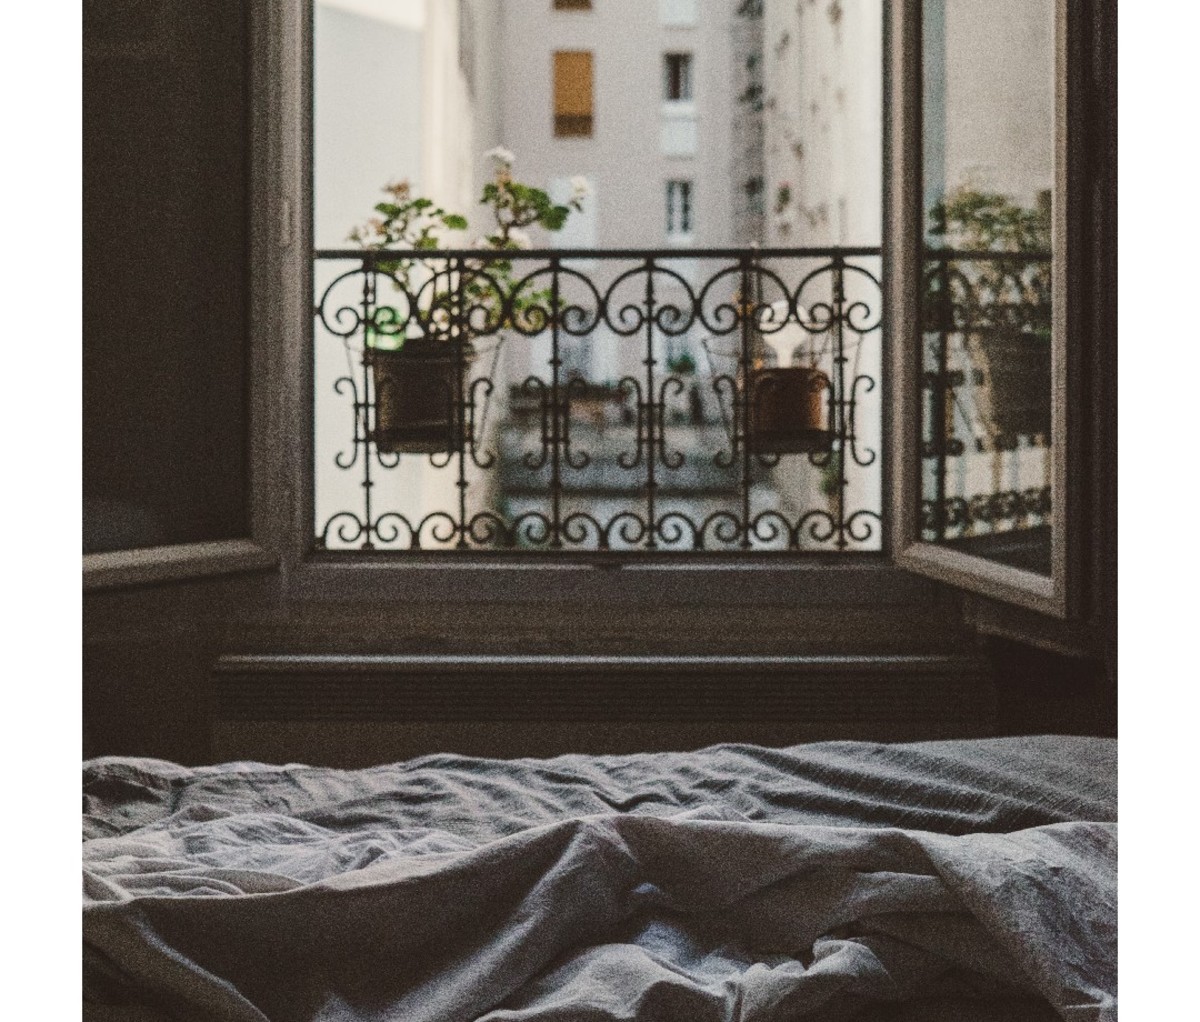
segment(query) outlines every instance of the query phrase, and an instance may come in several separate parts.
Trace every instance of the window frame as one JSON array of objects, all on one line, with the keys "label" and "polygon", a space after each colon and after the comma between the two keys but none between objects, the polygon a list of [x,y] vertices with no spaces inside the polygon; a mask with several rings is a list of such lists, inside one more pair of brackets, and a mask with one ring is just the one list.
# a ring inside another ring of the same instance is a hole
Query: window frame
[{"label": "window frame", "polygon": [[[1078,617],[1083,608],[1084,529],[1078,524],[1088,452],[1082,446],[1087,432],[1080,420],[1085,403],[1082,322],[1080,296],[1084,252],[1080,143],[1067,128],[1080,119],[1083,34],[1073,30],[1069,0],[1054,0],[1055,40],[1055,166],[1053,227],[1052,452],[1053,506],[1051,575],[1043,576],[922,540],[919,521],[920,467],[913,458],[920,445],[890,444],[893,486],[889,514],[892,548],[897,566],[1001,602],[1060,619]],[[920,437],[920,385],[918,364],[923,225],[922,111],[923,71],[922,0],[896,0],[884,11],[889,33],[896,43],[892,56],[894,72],[885,86],[891,99],[896,140],[887,190],[891,213],[884,219],[884,263],[892,269],[885,285],[885,323],[893,340],[886,393],[896,426],[894,436]]]},{"label": "window frame", "polygon": [[[595,557],[583,553],[506,559],[483,552],[423,553],[356,555],[352,560],[314,549],[313,266],[312,114],[313,0],[282,0],[260,14],[269,43],[262,55],[255,114],[256,144],[265,181],[255,229],[259,243],[254,307],[265,348],[258,363],[267,415],[256,421],[253,442],[263,521],[269,521],[280,550],[283,594],[288,603],[309,607],[369,605],[376,616],[383,607],[411,604],[429,607],[502,602],[512,605],[558,603],[593,607],[676,606],[711,614],[717,636],[723,622],[719,608],[807,607],[806,618],[828,613],[841,622],[847,608],[869,608],[870,612],[936,604],[943,599],[940,586],[894,565],[885,519],[879,552],[775,558],[759,555],[697,556],[641,553]],[[890,492],[887,459],[881,466],[883,494]],[[485,614],[475,639],[488,635]],[[882,427],[886,438],[890,415],[885,404]]]},{"label": "window frame", "polygon": [[294,194],[281,186],[281,160],[272,120],[280,105],[276,96],[283,71],[285,25],[292,0],[279,11],[251,8],[247,13],[247,120],[249,161],[248,325],[246,372],[248,447],[247,472],[247,535],[230,539],[123,549],[82,555],[83,592],[136,587],[225,575],[277,570],[283,561],[286,538],[279,497],[282,484],[276,447],[280,410],[272,378],[281,370],[270,333],[277,318],[272,275],[278,268],[273,247],[276,242],[298,246],[296,209],[300,208]]}]

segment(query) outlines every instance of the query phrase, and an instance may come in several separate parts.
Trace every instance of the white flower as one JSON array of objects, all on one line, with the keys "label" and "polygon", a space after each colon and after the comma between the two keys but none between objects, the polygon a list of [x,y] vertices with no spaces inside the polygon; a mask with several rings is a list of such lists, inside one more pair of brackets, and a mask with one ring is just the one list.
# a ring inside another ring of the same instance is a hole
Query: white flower
[{"label": "white flower", "polygon": [[570,179],[570,185],[572,189],[572,198],[575,200],[581,200],[589,196],[592,192],[591,186],[587,178],[582,176],[575,176]]},{"label": "white flower", "polygon": [[528,234],[521,228],[512,228],[508,234],[508,239],[516,248],[527,250],[532,248],[532,240]]},{"label": "white flower", "polygon": [[497,164],[504,167],[512,167],[515,162],[515,155],[509,150],[502,146],[497,146],[484,154],[484,158],[492,160]]}]

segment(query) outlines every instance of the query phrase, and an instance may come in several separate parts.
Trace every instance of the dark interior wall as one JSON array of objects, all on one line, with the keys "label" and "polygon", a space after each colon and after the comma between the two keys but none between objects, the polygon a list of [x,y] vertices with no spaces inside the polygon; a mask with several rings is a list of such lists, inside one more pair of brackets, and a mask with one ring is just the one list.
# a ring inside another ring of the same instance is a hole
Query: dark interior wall
[{"label": "dark interior wall", "polygon": [[245,358],[247,333],[248,208],[247,19],[241,0],[93,0],[84,4],[83,136],[84,391],[83,395],[84,552],[232,538],[247,533]]}]

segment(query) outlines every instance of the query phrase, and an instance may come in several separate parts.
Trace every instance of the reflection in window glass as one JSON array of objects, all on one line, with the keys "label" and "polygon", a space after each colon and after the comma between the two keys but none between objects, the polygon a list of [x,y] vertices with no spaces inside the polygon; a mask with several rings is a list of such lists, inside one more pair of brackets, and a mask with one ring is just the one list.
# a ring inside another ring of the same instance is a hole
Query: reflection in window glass
[{"label": "reflection in window glass", "polygon": [[1050,0],[996,0],[986,5],[931,0],[924,5],[924,185],[925,227],[923,473],[922,512],[924,538],[1020,568],[1049,574],[1051,505],[1051,215],[1054,172],[1054,3]]}]

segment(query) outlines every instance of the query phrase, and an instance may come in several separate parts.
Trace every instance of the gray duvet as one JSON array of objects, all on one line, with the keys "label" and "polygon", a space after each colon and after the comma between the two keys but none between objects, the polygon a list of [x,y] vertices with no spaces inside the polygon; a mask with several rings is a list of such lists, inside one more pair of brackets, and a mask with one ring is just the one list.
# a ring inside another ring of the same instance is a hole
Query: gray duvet
[{"label": "gray duvet", "polygon": [[441,755],[360,771],[240,763],[194,770],[146,759],[100,759],[84,763],[84,997],[94,1003],[150,1006],[173,1018],[238,1022],[468,1022],[607,1022],[611,1020],[762,1022],[797,1019],[1116,1019],[1116,743],[1105,739],[1043,737],[887,746],[843,741],[777,750],[727,744],[698,752],[500,761]]}]

